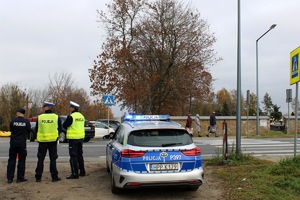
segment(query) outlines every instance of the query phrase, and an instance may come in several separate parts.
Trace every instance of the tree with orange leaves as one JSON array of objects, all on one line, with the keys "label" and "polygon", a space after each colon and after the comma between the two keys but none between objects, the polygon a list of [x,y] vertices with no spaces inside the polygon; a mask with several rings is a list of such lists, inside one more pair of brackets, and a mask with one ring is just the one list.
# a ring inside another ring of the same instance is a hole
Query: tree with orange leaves
[{"label": "tree with orange leaves", "polygon": [[194,99],[206,98],[210,94],[211,90],[212,77],[207,66],[216,62],[220,59],[216,55],[212,47],[216,40],[213,34],[209,33],[209,26],[205,20],[200,19],[200,14],[188,6],[173,0],[160,0],[148,2],[145,0],[112,0],[112,3],[107,4],[108,12],[98,11],[99,17],[99,21],[106,26],[108,35],[106,42],[102,46],[102,51],[94,62],[93,68],[89,69],[91,84],[92,94],[96,96],[102,96],[109,93],[114,95],[116,101],[120,102],[122,108],[126,107],[133,112],[151,114],[168,113],[172,115],[185,114],[191,109],[191,105]]}]

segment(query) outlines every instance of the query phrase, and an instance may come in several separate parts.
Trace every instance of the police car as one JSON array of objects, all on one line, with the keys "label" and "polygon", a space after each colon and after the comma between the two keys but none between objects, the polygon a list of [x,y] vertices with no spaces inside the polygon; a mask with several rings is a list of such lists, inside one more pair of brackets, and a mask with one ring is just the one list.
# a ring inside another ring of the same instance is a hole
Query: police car
[{"label": "police car", "polygon": [[106,147],[106,161],[107,171],[111,173],[111,191],[115,194],[122,192],[122,189],[130,189],[150,187],[175,186],[183,186],[189,190],[196,191],[203,183],[204,174],[202,166],[202,160],[201,151],[194,143],[188,132],[179,124],[170,120],[169,115],[128,115],[116,131],[115,134],[108,143]]}]

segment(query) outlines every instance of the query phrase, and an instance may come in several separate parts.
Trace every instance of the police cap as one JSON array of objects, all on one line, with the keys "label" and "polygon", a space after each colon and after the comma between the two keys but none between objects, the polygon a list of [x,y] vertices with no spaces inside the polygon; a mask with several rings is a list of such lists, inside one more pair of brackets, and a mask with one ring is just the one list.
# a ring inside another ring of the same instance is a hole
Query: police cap
[{"label": "police cap", "polygon": [[70,101],[70,107],[73,107],[78,109],[80,105],[72,101]]},{"label": "police cap", "polygon": [[25,114],[25,110],[22,108],[20,108],[16,111],[22,114]]},{"label": "police cap", "polygon": [[44,107],[49,106],[47,107],[51,107],[55,105],[56,104],[46,101],[44,101],[43,106]]}]

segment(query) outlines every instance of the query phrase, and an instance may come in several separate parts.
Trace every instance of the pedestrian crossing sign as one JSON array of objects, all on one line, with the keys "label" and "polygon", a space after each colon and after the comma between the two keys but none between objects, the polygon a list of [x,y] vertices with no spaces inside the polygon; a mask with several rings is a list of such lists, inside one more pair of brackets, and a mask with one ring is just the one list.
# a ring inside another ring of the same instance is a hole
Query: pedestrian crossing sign
[{"label": "pedestrian crossing sign", "polygon": [[299,61],[300,47],[297,48],[290,53],[290,85],[291,85],[300,81]]},{"label": "pedestrian crossing sign", "polygon": [[105,95],[104,98],[104,105],[106,106],[110,106],[114,105],[114,96],[112,95]]}]

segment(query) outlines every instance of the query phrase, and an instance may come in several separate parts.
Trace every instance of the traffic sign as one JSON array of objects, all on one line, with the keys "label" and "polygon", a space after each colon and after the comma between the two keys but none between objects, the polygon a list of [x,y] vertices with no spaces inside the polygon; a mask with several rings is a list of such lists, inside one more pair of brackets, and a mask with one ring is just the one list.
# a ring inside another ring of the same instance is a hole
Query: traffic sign
[{"label": "traffic sign", "polygon": [[290,53],[290,85],[291,85],[300,81],[299,65],[299,61],[300,47],[297,48]]},{"label": "traffic sign", "polygon": [[105,95],[104,98],[104,105],[106,106],[110,106],[114,105],[114,96],[112,95]]}]

